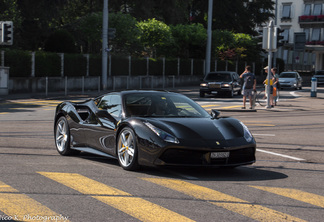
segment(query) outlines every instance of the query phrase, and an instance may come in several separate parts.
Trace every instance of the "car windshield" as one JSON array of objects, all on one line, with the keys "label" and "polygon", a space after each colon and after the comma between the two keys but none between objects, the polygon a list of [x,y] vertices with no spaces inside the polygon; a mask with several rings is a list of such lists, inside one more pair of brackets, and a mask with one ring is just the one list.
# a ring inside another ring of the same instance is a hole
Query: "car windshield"
[{"label": "car windshield", "polygon": [[295,78],[295,73],[281,73],[279,77],[282,78]]},{"label": "car windshield", "polygon": [[210,73],[206,76],[205,80],[208,81],[225,81],[229,82],[231,81],[231,77],[229,73]]},{"label": "car windshield", "polygon": [[185,118],[189,117],[202,118],[210,117],[207,111],[200,106],[192,100],[185,96],[179,94],[167,93],[136,93],[132,94],[124,95],[124,107],[126,108],[125,113],[127,117],[133,116],[144,117],[162,117],[175,118],[173,117]]},{"label": "car windshield", "polygon": [[324,75],[324,71],[318,71],[314,74],[317,75]]}]

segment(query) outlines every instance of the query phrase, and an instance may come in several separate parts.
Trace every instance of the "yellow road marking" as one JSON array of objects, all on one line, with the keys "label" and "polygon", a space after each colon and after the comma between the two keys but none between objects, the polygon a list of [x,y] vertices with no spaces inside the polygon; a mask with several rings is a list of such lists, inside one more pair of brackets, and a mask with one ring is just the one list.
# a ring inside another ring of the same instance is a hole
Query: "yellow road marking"
[{"label": "yellow road marking", "polygon": [[90,195],[94,198],[113,207],[126,213],[142,221],[167,221],[165,222],[174,221],[193,221],[188,218],[167,209],[155,204],[140,198],[134,197],[130,194],[126,192],[117,189],[83,176],[79,174],[65,173],[39,172],[42,175],[53,180],[78,191],[84,194]]},{"label": "yellow road marking", "polygon": [[202,107],[205,107],[203,108],[208,107],[212,107],[221,106],[216,104],[214,105],[202,105]]},{"label": "yellow road marking", "polygon": [[294,189],[284,188],[271,187],[255,186],[249,186],[251,187],[269,192],[297,200],[317,206],[324,208],[324,196],[322,196]]},{"label": "yellow road marking", "polygon": [[237,105],[233,106],[221,107],[223,109],[227,109],[234,108],[241,107],[241,105]]},{"label": "yellow road marking", "polygon": [[45,221],[45,217],[47,221],[69,221],[63,219],[62,215],[55,212],[24,194],[20,194],[17,190],[10,186],[0,181],[0,210],[9,217],[12,217],[13,220],[20,221],[32,221],[35,219]]},{"label": "yellow road marking", "polygon": [[258,221],[286,221],[284,222],[293,221],[305,221],[298,218],[258,205],[254,204],[238,198],[204,187],[200,186],[180,180],[168,179],[146,178],[141,178],[144,180],[163,186],[167,187],[198,199],[205,200],[212,204],[222,207],[226,209],[240,214],[251,218]]}]

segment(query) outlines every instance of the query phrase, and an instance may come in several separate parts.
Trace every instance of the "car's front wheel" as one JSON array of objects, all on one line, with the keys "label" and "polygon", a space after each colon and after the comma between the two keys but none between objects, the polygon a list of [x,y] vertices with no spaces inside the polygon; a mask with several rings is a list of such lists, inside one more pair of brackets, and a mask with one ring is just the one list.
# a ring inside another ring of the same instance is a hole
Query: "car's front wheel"
[{"label": "car's front wheel", "polygon": [[66,118],[62,116],[62,117],[59,118],[55,125],[55,144],[58,152],[62,155],[70,155],[78,153],[78,151],[72,150],[70,147],[70,130]]},{"label": "car's front wheel", "polygon": [[139,168],[138,159],[138,153],[135,135],[134,131],[130,128],[126,127],[120,131],[118,138],[117,147],[118,159],[119,163],[123,169],[128,170],[135,170]]}]

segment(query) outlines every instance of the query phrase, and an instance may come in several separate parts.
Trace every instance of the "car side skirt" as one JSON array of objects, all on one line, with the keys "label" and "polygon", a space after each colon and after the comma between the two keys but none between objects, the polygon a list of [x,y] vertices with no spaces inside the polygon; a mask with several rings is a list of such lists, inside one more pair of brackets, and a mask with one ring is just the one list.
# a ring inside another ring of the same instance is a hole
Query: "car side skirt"
[{"label": "car side skirt", "polygon": [[116,159],[118,158],[114,156],[108,154],[92,148],[88,147],[71,147],[71,149],[72,149],[84,152],[93,154],[106,157]]}]

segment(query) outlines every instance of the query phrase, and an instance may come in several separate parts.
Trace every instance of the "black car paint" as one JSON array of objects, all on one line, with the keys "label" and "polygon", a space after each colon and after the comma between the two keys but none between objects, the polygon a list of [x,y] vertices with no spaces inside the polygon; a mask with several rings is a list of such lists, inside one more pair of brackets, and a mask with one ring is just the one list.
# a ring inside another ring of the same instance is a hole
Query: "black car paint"
[{"label": "black car paint", "polygon": [[[117,158],[117,151],[116,145],[119,132],[125,127],[130,127],[135,132],[138,151],[138,163],[141,165],[153,166],[162,165],[179,165],[176,163],[167,163],[160,158],[170,150],[176,150],[180,153],[195,152],[203,159],[211,152],[226,151],[232,151],[240,149],[251,148],[254,156],[247,161],[239,162],[232,164],[212,164],[206,160],[202,160],[201,164],[178,164],[187,166],[194,165],[214,166],[225,165],[231,166],[250,164],[255,162],[255,154],[256,143],[253,137],[252,142],[248,142],[243,138],[244,131],[242,126],[237,119],[229,118],[221,118],[215,119],[211,116],[206,118],[161,118],[127,117],[125,113],[125,108],[123,103],[122,106],[123,112],[120,118],[111,116],[109,113],[99,109],[95,104],[94,100],[86,100],[88,101],[77,103],[64,102],[57,105],[55,123],[61,115],[67,118],[71,134],[71,139],[70,144],[71,148],[84,147],[89,147],[100,151],[107,154],[112,157]],[[148,122],[179,139],[180,143],[175,144],[164,141],[145,125],[144,122]],[[131,92],[120,92],[121,96],[128,93],[136,93],[137,91]]]}]

